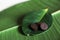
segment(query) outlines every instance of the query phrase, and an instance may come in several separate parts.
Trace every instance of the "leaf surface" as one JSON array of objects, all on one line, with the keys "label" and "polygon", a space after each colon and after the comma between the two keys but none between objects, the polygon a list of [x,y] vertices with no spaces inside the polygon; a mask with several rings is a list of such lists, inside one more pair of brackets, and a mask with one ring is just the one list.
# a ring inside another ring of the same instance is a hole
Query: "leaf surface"
[{"label": "leaf surface", "polygon": [[[60,38],[60,12],[54,13],[51,12],[55,12],[55,11],[60,9],[60,0],[34,0],[32,1],[27,2],[20,4],[18,4],[1,12],[0,13],[0,40],[60,40],[59,36]],[[16,20],[18,17],[30,12],[33,11],[39,10],[43,8],[47,8],[48,7],[50,11],[47,13],[53,13],[51,14],[53,17],[53,25],[52,23],[51,28],[44,32],[40,34],[33,36],[27,36],[21,35],[18,31],[18,26],[16,26],[17,24],[16,25]]]}]

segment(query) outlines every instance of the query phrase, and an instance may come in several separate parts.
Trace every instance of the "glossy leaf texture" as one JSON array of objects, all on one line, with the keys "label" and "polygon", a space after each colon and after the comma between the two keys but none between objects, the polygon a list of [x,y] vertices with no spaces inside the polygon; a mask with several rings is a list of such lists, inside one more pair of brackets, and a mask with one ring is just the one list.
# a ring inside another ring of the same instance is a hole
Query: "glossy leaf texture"
[{"label": "glossy leaf texture", "polygon": [[55,12],[52,14],[51,14],[53,18],[53,24],[51,26],[51,28],[50,28],[46,31],[40,34],[33,36],[25,36],[20,34],[17,29],[18,27],[19,26],[15,26],[6,30],[0,32],[0,40],[60,40],[59,36],[60,38],[60,20],[59,22],[60,18],[59,19],[60,15],[60,10],[56,12]]},{"label": "glossy leaf texture", "polygon": [[[59,36],[60,38],[60,11],[59,11],[55,13],[52,12],[56,12],[55,11],[60,9],[60,0],[33,0],[19,4],[16,5],[5,10],[0,12],[0,40],[60,40]],[[46,9],[44,8],[49,8],[49,12],[47,13],[53,13],[51,14],[53,17],[53,25],[52,23],[51,28],[44,32],[40,34],[33,36],[26,36],[22,35],[18,32],[18,28],[17,24],[16,20],[17,21],[16,19],[20,16],[20,17],[26,14],[27,13],[31,12],[32,11],[37,11],[41,9]]]},{"label": "glossy leaf texture", "polygon": [[23,18],[22,27],[23,32],[27,35],[28,34],[32,31],[30,30],[29,30],[28,26],[31,24],[40,22],[42,19],[47,13],[48,9],[44,9],[40,10],[36,12],[32,12],[29,14],[28,14]]},{"label": "glossy leaf texture", "polygon": [[[60,0],[30,0],[30,1],[22,3],[15,5],[14,6],[9,8],[5,10],[0,12],[0,31],[2,31],[6,29],[10,28],[17,25],[17,20],[16,20],[20,15],[20,17],[27,13],[31,12],[32,11],[39,11],[37,10],[48,8],[49,9],[48,13],[50,13],[55,12],[55,11],[60,9]],[[48,3],[47,4],[47,2],[48,2]]]}]

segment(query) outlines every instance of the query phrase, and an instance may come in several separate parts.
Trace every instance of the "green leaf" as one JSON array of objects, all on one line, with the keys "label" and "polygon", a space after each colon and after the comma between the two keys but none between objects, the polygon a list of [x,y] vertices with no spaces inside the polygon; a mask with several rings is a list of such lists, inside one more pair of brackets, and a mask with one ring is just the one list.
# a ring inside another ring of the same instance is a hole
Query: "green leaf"
[{"label": "green leaf", "polygon": [[52,14],[51,14],[53,18],[53,25],[52,23],[51,28],[44,32],[40,34],[33,36],[25,36],[19,33],[17,28],[19,27],[17,26],[15,26],[6,30],[0,32],[0,40],[60,40],[59,36],[60,38],[60,20],[59,22],[60,18],[59,19],[60,15],[60,10],[56,12],[55,12]]},{"label": "green leaf", "polygon": [[[17,20],[16,20],[19,16],[21,17],[21,16],[23,16],[24,14],[31,12],[31,11],[37,11],[41,9],[49,8],[49,12],[48,13],[51,13],[55,11],[60,9],[60,0],[31,0],[27,2],[21,3],[20,4],[14,5],[11,7],[3,11],[0,12],[0,18],[1,20],[0,21],[1,26],[0,26],[0,31],[2,31],[17,25],[17,22],[16,22]],[[5,20],[7,20],[5,21]],[[3,21],[4,21],[4,22]],[[5,22],[5,23],[4,23]],[[3,28],[4,27],[4,28]]]},{"label": "green leaf", "polygon": [[31,24],[40,22],[42,19],[46,14],[48,10],[49,9],[43,9],[41,10],[40,10],[36,12],[31,13],[26,15],[27,16],[23,18],[22,27],[23,32],[27,35],[28,34],[32,31],[30,29],[29,31],[28,25]]},{"label": "green leaf", "polygon": [[0,40],[60,40],[59,36],[60,38],[60,20],[59,22],[60,18],[59,19],[60,15],[60,12],[59,12],[55,14],[54,13],[52,14],[53,18],[53,23],[50,29],[45,32],[42,33],[31,37],[32,36],[27,37],[29,36],[25,36],[19,33],[18,30],[18,26],[15,25],[17,25],[16,22],[17,24],[16,20],[20,15],[20,17],[27,13],[31,12],[32,11],[37,11],[41,9],[49,7],[47,8],[49,8],[49,12],[47,13],[50,13],[55,12],[55,11],[60,9],[60,0],[33,0],[19,4],[16,5],[5,10],[0,12]]}]

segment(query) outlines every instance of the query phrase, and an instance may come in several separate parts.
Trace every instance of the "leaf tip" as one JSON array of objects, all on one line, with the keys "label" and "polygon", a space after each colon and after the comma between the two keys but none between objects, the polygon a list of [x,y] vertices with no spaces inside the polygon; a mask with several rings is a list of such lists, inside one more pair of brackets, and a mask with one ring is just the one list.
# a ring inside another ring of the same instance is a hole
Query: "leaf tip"
[{"label": "leaf tip", "polygon": [[27,36],[30,36],[28,33]]},{"label": "leaf tip", "polygon": [[45,10],[47,13],[48,9],[48,8],[46,8]]}]

